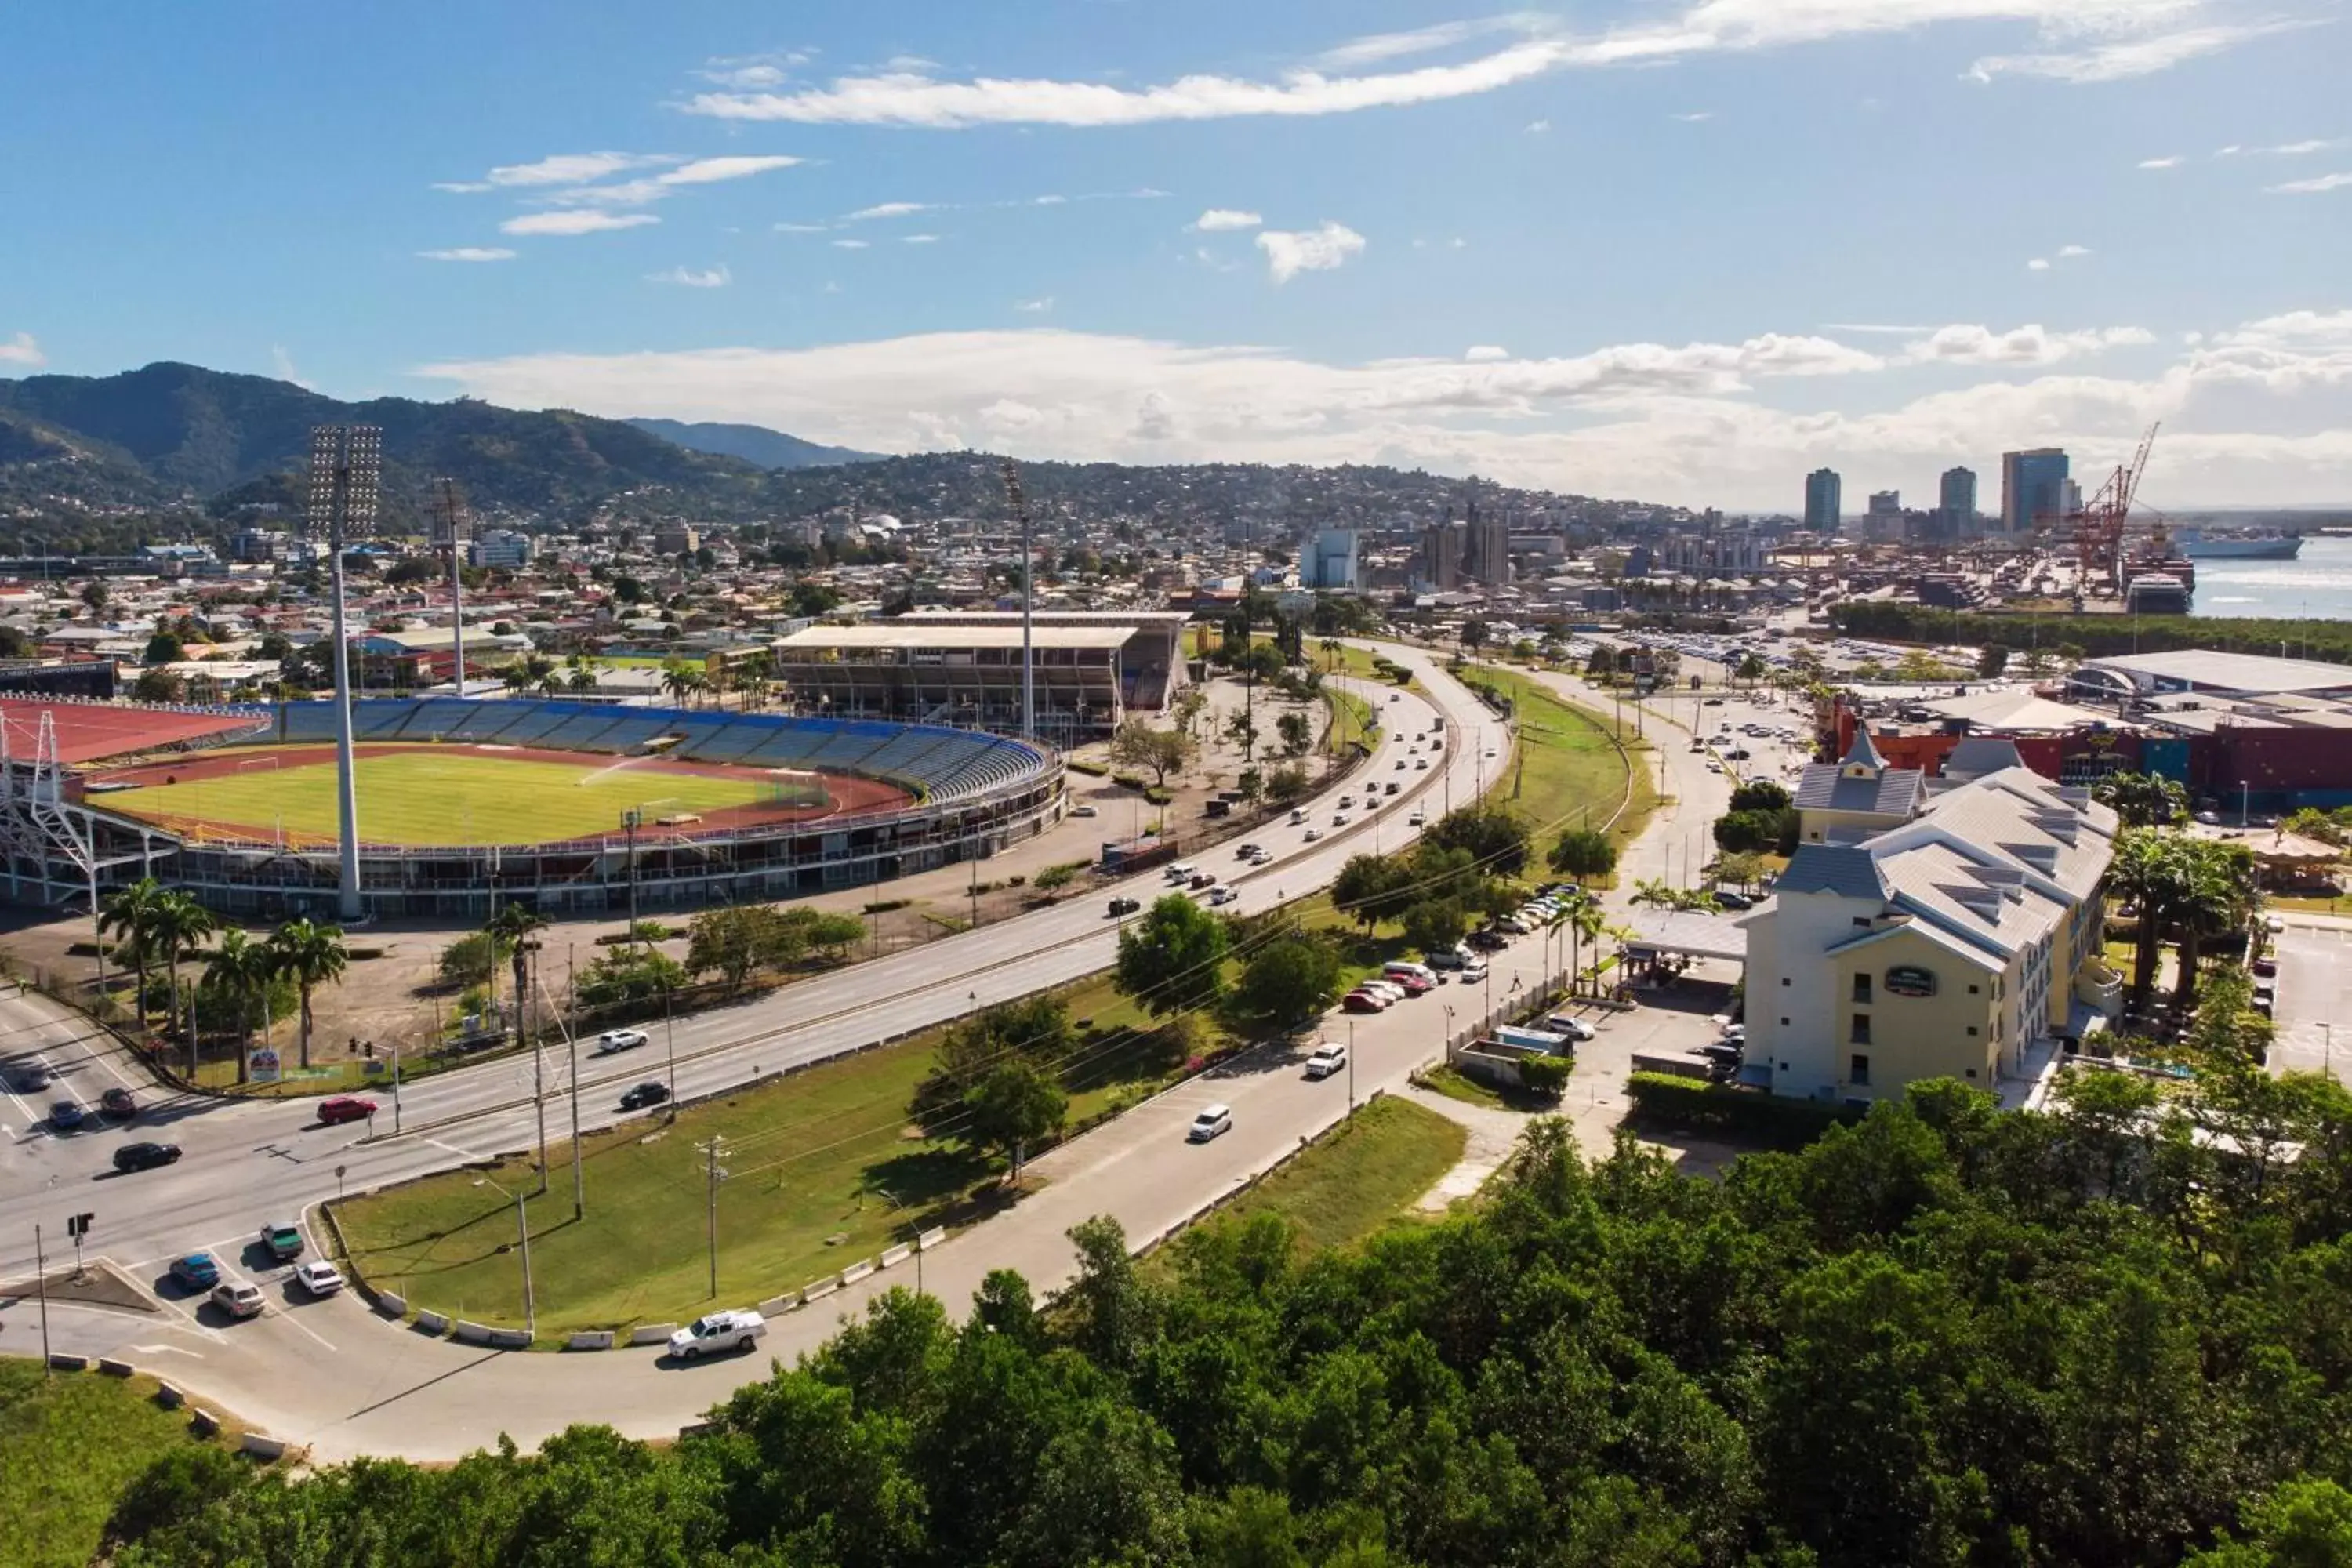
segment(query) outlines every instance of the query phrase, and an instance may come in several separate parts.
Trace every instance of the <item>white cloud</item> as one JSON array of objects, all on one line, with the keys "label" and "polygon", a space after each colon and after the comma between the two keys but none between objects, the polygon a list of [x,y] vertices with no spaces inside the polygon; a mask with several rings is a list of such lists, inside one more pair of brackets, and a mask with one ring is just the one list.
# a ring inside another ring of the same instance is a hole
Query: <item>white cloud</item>
[{"label": "white cloud", "polygon": [[2045,271],[2050,269],[2051,264],[2047,258],[2035,258],[2028,260],[2025,265],[2029,270],[2039,271]]},{"label": "white cloud", "polygon": [[617,214],[593,209],[572,209],[525,215],[509,219],[499,226],[502,232],[511,235],[572,236],[630,228],[660,223],[659,217],[649,214]]},{"label": "white cloud", "polygon": [[1547,119],[1538,119],[1529,122],[1523,128],[1525,132],[1530,134],[1542,134],[1549,132],[1551,129],[1551,122]]},{"label": "white cloud", "polygon": [[802,164],[803,159],[793,155],[769,154],[717,156],[691,161],[656,177],[663,185],[699,184],[741,178]]},{"label": "white cloud", "polygon": [[646,281],[699,289],[714,289],[727,287],[731,281],[731,272],[722,264],[710,268],[697,270],[681,266],[647,275]]},{"label": "white cloud", "polygon": [[932,233],[915,233],[900,237],[900,243],[911,245],[924,245],[937,243],[940,237]]},{"label": "white cloud", "polygon": [[2352,173],[2336,173],[2328,174],[2290,182],[2264,188],[2271,194],[2315,194],[2327,192],[2352,185]]},{"label": "white cloud", "polygon": [[[1955,23],[2024,22],[2036,27],[2042,52],[1984,56],[1968,73],[1980,81],[2012,73],[2092,83],[2146,74],[2300,25],[2293,20],[2180,26],[2195,16],[2196,0],[1688,0],[1678,14],[1648,16],[1607,31],[1573,34],[1550,18],[1518,14],[1351,39],[1270,80],[1200,73],[1150,86],[1011,76],[942,80],[928,64],[836,78],[819,89],[701,92],[683,105],[691,113],[740,121],[959,128],[999,123],[1095,127],[1255,116],[1316,116],[1412,105],[1486,93],[1562,70],[1659,64],[1718,52],[1768,49]],[[1387,71],[1381,66],[1497,34],[1516,35],[1469,58]]]},{"label": "white cloud", "polygon": [[[2084,472],[2126,458],[2150,419],[2166,421],[2157,479],[2166,506],[2341,502],[2352,486],[2352,312],[2347,311],[2294,312],[2210,336],[2144,378],[2047,372],[2016,362],[1946,364],[1943,374],[1983,379],[1888,405],[1874,370],[1914,361],[1875,356],[1821,337],[1767,335],[1732,343],[1622,344],[1552,360],[1318,362],[1265,346],[1169,342],[1047,329],[943,333],[788,350],[745,347],[604,355],[548,354],[426,366],[421,373],[502,405],[751,422],[880,451],[986,447],[1074,460],[1382,462],[1571,491],[1788,512],[1799,475],[1817,466],[1931,472],[2024,444],[2066,447]],[[2292,396],[2287,426],[2249,427],[2242,415]],[[1791,376],[1811,376],[1802,397],[1775,405]]]},{"label": "white cloud", "polygon": [[1906,357],[1920,362],[1973,365],[2046,365],[2117,347],[2140,346],[2155,342],[2155,336],[2142,328],[2131,327],[2052,332],[2036,323],[1999,332],[1979,324],[1946,325],[1906,345]]},{"label": "white cloud", "polygon": [[887,202],[862,208],[846,215],[844,221],[861,221],[898,217],[935,210],[938,204],[912,202]]},{"label": "white cloud", "polygon": [[624,172],[679,163],[675,155],[599,152],[586,153],[553,155],[533,163],[493,167],[482,181],[441,185],[436,188],[460,191],[482,191],[495,188],[582,184]]},{"label": "white cloud", "polygon": [[1203,232],[1236,231],[1258,227],[1263,222],[1262,216],[1256,212],[1235,209],[1212,208],[1203,211],[1190,227]]},{"label": "white cloud", "polygon": [[810,63],[816,52],[812,49],[792,49],[761,54],[711,58],[697,74],[719,85],[737,89],[771,89],[789,83],[792,68]]},{"label": "white cloud", "polygon": [[47,357],[35,338],[28,332],[19,331],[12,338],[0,341],[0,364],[17,364],[37,369],[47,364]]},{"label": "white cloud", "polygon": [[1255,243],[1267,256],[1272,280],[1277,284],[1287,282],[1299,272],[1335,269],[1365,248],[1367,242],[1361,235],[1336,222],[1327,221],[1316,230],[1300,232],[1265,230],[1255,236]]},{"label": "white cloud", "polygon": [[2075,244],[2069,244],[2060,247],[2056,254],[2061,258],[2074,258],[2087,256],[2093,253],[2089,247]]},{"label": "white cloud", "polygon": [[2347,138],[2329,138],[2326,139],[2311,139],[2252,150],[2256,153],[2281,156],[2298,156],[2333,149],[2346,145]]},{"label": "white cloud", "polygon": [[416,253],[422,258],[438,261],[469,263],[488,263],[514,259],[519,253],[510,248],[497,247],[458,247],[446,248],[424,250]]},{"label": "white cloud", "polygon": [[796,234],[818,234],[831,232],[834,226],[823,223],[804,223],[779,222],[772,226],[775,232]]},{"label": "white cloud", "polygon": [[1466,363],[1477,363],[1507,361],[1511,357],[1507,348],[1494,345],[1473,345],[1465,352],[1464,358]]},{"label": "white cloud", "polygon": [[2248,24],[2218,24],[2100,43],[2078,51],[1987,57],[1976,60],[1966,74],[1969,79],[1987,82],[2002,74],[2048,78],[2076,84],[2102,83],[2147,75],[2259,38],[2309,25],[2299,21],[2270,21]]},{"label": "white cloud", "polygon": [[1463,249],[1467,247],[1469,242],[1464,237],[1458,236],[1450,238],[1447,242],[1448,248],[1456,249]]},{"label": "white cloud", "polygon": [[1030,205],[1039,206],[1066,205],[1070,198],[1060,195],[1047,194],[1032,198]]},{"label": "white cloud", "polygon": [[870,244],[865,240],[851,238],[841,238],[830,242],[834,247],[850,250],[868,248]]},{"label": "white cloud", "polygon": [[1670,116],[1673,120],[1688,123],[1696,123],[1707,121],[1713,118],[1713,110],[1702,110],[1690,112],[1675,113]]},{"label": "white cloud", "polygon": [[281,345],[273,345],[271,351],[272,374],[278,379],[310,390],[311,384],[301,377],[288,350]]},{"label": "white cloud", "polygon": [[1028,314],[1049,314],[1055,303],[1053,296],[1044,296],[1038,298],[1014,302],[1013,309],[1019,312]]},{"label": "white cloud", "polygon": [[2139,162],[2137,166],[2143,170],[2168,170],[2180,166],[2186,160],[2180,155],[2169,155],[2146,159]]}]

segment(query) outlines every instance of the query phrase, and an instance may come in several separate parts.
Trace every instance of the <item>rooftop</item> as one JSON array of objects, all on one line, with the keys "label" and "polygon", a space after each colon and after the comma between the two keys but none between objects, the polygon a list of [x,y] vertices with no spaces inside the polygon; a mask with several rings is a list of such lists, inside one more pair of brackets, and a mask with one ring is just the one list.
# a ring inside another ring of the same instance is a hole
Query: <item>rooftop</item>
[{"label": "rooftop", "polygon": [[[781,637],[776,647],[788,652],[841,648],[969,649],[1021,647],[1024,635],[1016,616],[1010,624],[927,626],[906,618],[846,626],[814,626]],[[1034,626],[1033,643],[1036,647],[1117,649],[1125,644],[1133,631],[1132,619],[1099,626],[1050,626],[1040,623]]]},{"label": "rooftop", "polygon": [[2085,666],[2126,672],[2150,681],[2185,682],[2199,688],[2231,692],[2260,693],[2352,690],[2352,665],[2205,649],[2190,649],[2158,653],[2116,656],[2087,660]]}]

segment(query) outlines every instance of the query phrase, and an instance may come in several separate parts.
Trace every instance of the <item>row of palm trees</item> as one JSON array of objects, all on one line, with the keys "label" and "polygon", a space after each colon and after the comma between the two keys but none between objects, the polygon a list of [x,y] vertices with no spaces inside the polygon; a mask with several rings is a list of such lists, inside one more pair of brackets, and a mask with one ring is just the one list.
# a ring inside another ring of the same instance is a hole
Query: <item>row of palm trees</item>
[{"label": "row of palm trees", "polygon": [[2251,852],[2242,845],[2203,839],[2154,826],[2126,828],[2119,837],[2108,873],[2108,888],[2115,896],[2137,906],[2137,934],[2128,1011],[2137,1016],[2146,1012],[2163,943],[2168,935],[2177,944],[2179,960],[2173,1005],[2183,1016],[2195,1004],[2201,948],[2207,941],[2249,928],[2261,905],[2257,868]]},{"label": "row of palm trees", "polygon": [[[315,988],[341,978],[351,956],[341,928],[300,918],[284,922],[258,942],[240,927],[225,926],[188,893],[163,886],[151,876],[123,888],[103,902],[99,920],[100,940],[119,935],[118,952],[125,954],[138,975],[137,1011],[142,1025],[146,1022],[148,978],[159,960],[167,969],[167,1033],[176,1034],[181,1021],[180,966],[184,961],[202,960],[204,984],[233,1002],[241,1035],[250,1035],[255,1011],[266,1006],[271,986],[290,980],[299,997],[299,1064],[310,1066]],[[195,1022],[191,1016],[189,1028],[192,1043]]]}]

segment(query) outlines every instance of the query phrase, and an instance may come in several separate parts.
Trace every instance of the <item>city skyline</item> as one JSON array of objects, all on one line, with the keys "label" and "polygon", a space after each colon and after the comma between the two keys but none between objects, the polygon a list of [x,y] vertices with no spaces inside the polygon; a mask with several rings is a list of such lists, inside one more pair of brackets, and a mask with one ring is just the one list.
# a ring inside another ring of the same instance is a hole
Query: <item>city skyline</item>
[{"label": "city skyline", "polygon": [[1211,0],[1173,37],[1123,7],[1039,6],[982,17],[931,5],[885,16],[778,19],[738,0],[677,16],[645,3],[565,8],[523,0],[487,16],[444,2],[386,16],[330,13],[292,33],[258,16],[165,11],[120,38],[55,11],[0,17],[0,45],[21,68],[0,124],[72,156],[16,160],[0,180],[32,241],[0,253],[0,374],[105,374],[164,358],[283,376],[341,396],[473,395],[516,406],[749,422],[872,451],[978,447],[1026,457],[1129,461],[1383,462],[1569,491],[1738,510],[1787,510],[1793,476],[1833,467],[1863,495],[2037,446],[2065,447],[2087,473],[2126,458],[2149,421],[2166,422],[2144,494],[2157,507],[2352,503],[2352,309],[2339,274],[2352,215],[2352,143],[2328,88],[2341,0],[2254,14],[2224,0],[1729,0],[1495,16],[1401,0],[1262,9]]}]

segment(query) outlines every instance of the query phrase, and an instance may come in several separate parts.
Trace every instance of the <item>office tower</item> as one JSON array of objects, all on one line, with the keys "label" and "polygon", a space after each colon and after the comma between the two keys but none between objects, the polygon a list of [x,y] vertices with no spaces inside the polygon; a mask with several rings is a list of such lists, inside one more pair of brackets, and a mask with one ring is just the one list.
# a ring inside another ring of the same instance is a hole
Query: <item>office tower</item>
[{"label": "office tower", "polygon": [[1945,527],[1948,531],[1964,532],[1972,531],[1977,507],[1977,480],[1973,471],[1964,467],[1956,467],[1942,473],[1939,487],[1939,510],[1945,516]]},{"label": "office tower", "polygon": [[2040,448],[2004,453],[2002,459],[2001,531],[2008,534],[2022,533],[2054,521],[2067,512],[2069,500],[2069,464],[2066,453],[2057,448]]},{"label": "office tower", "polygon": [[1301,585],[1309,588],[1351,590],[1358,584],[1358,532],[1346,529],[1326,529],[1314,534],[1302,564]]},{"label": "office tower", "polygon": [[1449,518],[1431,525],[1423,531],[1422,541],[1421,577],[1427,586],[1437,591],[1448,591],[1458,587],[1462,568],[1463,533]]},{"label": "office tower", "polygon": [[1809,474],[1805,483],[1804,520],[1806,528],[1817,533],[1834,534],[1840,530],[1842,489],[1840,476],[1833,470],[1824,468]]}]

